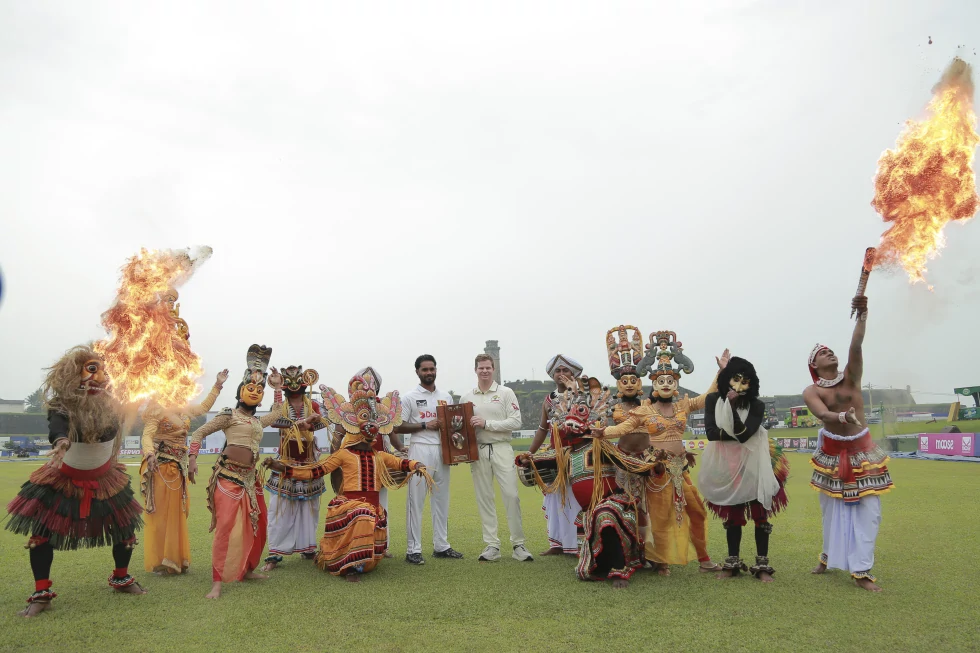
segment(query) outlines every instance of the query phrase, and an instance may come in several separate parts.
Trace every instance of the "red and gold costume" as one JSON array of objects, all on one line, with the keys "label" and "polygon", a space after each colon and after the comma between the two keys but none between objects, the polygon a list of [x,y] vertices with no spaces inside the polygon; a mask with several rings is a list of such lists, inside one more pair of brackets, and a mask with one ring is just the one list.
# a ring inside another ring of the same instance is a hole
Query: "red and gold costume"
[{"label": "red and gold costume", "polygon": [[383,487],[400,487],[408,481],[407,475],[400,483],[393,480],[392,473],[420,472],[431,483],[421,464],[373,448],[374,441],[390,433],[401,422],[401,406],[397,392],[388,393],[381,401],[376,397],[374,380],[357,375],[349,383],[349,401],[330,387],[322,390],[328,419],[347,433],[340,445],[327,459],[312,465],[293,465],[281,460],[265,462],[287,479],[312,481],[333,473],[337,495],[328,505],[323,536],[315,559],[318,566],[333,575],[361,574],[371,572],[383,558],[387,545],[387,516],[379,501],[379,490]]},{"label": "red and gold costume", "polygon": [[[711,561],[707,549],[707,514],[704,503],[693,483],[687,470],[694,457],[685,452],[683,441],[690,413],[703,409],[708,392],[694,398],[685,397],[676,399],[680,371],[693,372],[693,366],[684,354],[673,332],[662,331],[651,334],[647,354],[637,369],[642,376],[648,369],[654,384],[652,401],[630,411],[622,422],[605,430],[605,438],[621,437],[645,428],[649,437],[649,457],[661,463],[646,482],[646,506],[650,521],[645,547],[645,558],[660,565],[687,564],[693,557],[703,564]],[[666,405],[672,407],[674,414],[664,415]],[[672,361],[676,359],[679,365],[675,370]],[[716,390],[714,382],[709,392]]]},{"label": "red and gold costume", "polygon": [[[196,459],[204,436],[223,430],[226,440],[225,448],[214,466],[207,490],[207,504],[212,516],[209,532],[215,532],[212,554],[212,573],[214,581],[229,582],[239,581],[258,566],[266,542],[267,514],[261,479],[256,468],[263,429],[278,419],[281,403],[279,396],[267,415],[257,418],[253,413],[263,397],[271,349],[253,344],[247,354],[248,366],[237,394],[238,404],[235,408],[226,408],[194,432],[191,441],[189,455]],[[229,447],[250,452],[248,463],[229,456]]]},{"label": "red and gold costume", "polygon": [[27,546],[35,582],[35,591],[28,599],[29,607],[22,614],[30,616],[48,607],[55,594],[51,589],[50,571],[55,550],[73,550],[83,547],[112,546],[115,569],[109,577],[109,585],[122,591],[138,583],[127,572],[137,532],[142,525],[140,505],[135,501],[129,475],[116,458],[121,438],[119,406],[108,391],[108,381],[101,358],[90,346],[79,346],[68,351],[50,370],[44,385],[48,408],[49,435],[55,454],[51,461],[33,472],[7,507],[10,518],[6,530],[30,536]]}]

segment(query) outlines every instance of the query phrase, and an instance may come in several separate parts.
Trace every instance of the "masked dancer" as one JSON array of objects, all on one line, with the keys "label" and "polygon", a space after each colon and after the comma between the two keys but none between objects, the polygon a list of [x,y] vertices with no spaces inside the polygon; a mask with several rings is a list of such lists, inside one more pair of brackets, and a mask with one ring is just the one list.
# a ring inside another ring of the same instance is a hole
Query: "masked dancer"
[{"label": "masked dancer", "polygon": [[[661,331],[651,334],[647,353],[638,366],[639,375],[649,371],[653,386],[650,404],[632,410],[621,423],[605,429],[604,436],[608,438],[628,435],[643,427],[649,434],[651,454],[661,463],[647,482],[646,503],[650,524],[646,539],[645,556],[661,575],[669,575],[669,564],[687,565],[694,552],[702,572],[720,571],[722,567],[711,562],[707,549],[707,514],[704,504],[687,471],[694,462],[694,455],[686,453],[683,441],[689,414],[703,408],[708,392],[694,398],[685,397],[678,399],[678,383],[682,371],[689,374],[693,371],[693,364],[683,352],[674,332]],[[717,361],[720,369],[727,364],[729,354],[727,349]],[[716,386],[713,382],[709,392],[715,391]]]},{"label": "masked dancer", "polygon": [[824,423],[819,433],[818,445],[811,462],[813,469],[811,486],[819,492],[823,523],[823,551],[813,573],[820,574],[832,567],[850,572],[859,587],[871,591],[881,591],[871,570],[874,562],[874,548],[882,517],[880,496],[892,489],[893,483],[886,464],[889,457],[872,441],[869,429],[862,422],[864,407],[861,385],[863,370],[863,341],[865,337],[868,313],[867,296],[855,296],[851,307],[857,314],[846,366],[840,372],[838,359],[832,350],[822,345],[815,346],[809,355],[808,366],[813,383],[804,392],[803,397],[811,413]]},{"label": "masked dancer", "polygon": [[[397,392],[388,393],[381,401],[374,393],[374,380],[355,375],[348,384],[349,400],[330,388],[322,388],[328,419],[346,433],[339,447],[326,459],[315,464],[298,465],[279,460],[266,459],[263,463],[289,479],[314,480],[332,473],[332,483],[338,494],[328,505],[324,531],[316,558],[317,565],[323,570],[352,582],[360,581],[361,575],[372,571],[383,558],[387,547],[387,516],[379,501],[379,488],[384,487],[401,487],[409,481],[408,472],[414,472],[424,477],[430,488],[432,482],[421,462],[401,458],[373,448],[374,440],[390,433],[401,420],[401,406]],[[396,481],[394,475],[405,477]]]},{"label": "masked dancer", "polygon": [[49,369],[43,387],[48,413],[49,439],[53,447],[51,460],[33,473],[7,507],[10,519],[5,527],[12,532],[30,536],[27,546],[36,586],[20,616],[31,617],[49,609],[54,598],[50,573],[55,550],[73,550],[83,547],[112,546],[114,568],[108,579],[109,585],[118,592],[142,595],[145,591],[128,572],[137,530],[142,526],[140,505],[136,502],[126,468],[116,460],[120,442],[120,408],[108,391],[108,380],[101,357],[89,346],[79,346],[70,350]]},{"label": "masked dancer", "polygon": [[[705,404],[705,426],[708,443],[703,454],[699,480],[699,488],[710,510],[724,521],[728,546],[728,554],[718,578],[732,578],[746,570],[764,582],[771,582],[775,573],[769,561],[769,542],[772,525],[769,520],[773,514],[785,508],[788,502],[784,487],[789,470],[788,462],[764,428],[765,404],[759,399],[760,383],[754,366],[743,358],[733,357],[719,374],[717,383],[719,390],[708,395]],[[750,517],[755,525],[756,554],[755,565],[748,567],[739,556],[743,529]]]},{"label": "masked dancer", "polygon": [[[223,583],[267,577],[255,572],[266,542],[267,512],[260,477],[257,473],[256,466],[263,429],[280,418],[282,401],[281,393],[282,377],[274,366],[271,374],[266,375],[272,350],[254,343],[247,352],[247,367],[237,391],[235,408],[226,408],[192,434],[189,455],[189,474],[192,479],[197,475],[197,459],[203,437],[219,431],[224,431],[226,443],[213,468],[207,491],[207,504],[212,516],[209,532],[215,532],[212,550],[212,588],[205,598],[220,598]],[[276,390],[274,404],[268,414],[260,418],[255,416],[256,409],[261,405],[267,381]]]},{"label": "masked dancer", "polygon": [[[317,530],[320,502],[325,486],[322,478],[309,481],[285,478],[273,470],[265,485],[265,489],[271,496],[268,507],[268,536],[269,552],[263,571],[270,571],[282,562],[284,556],[299,553],[303,559],[313,559],[317,544]],[[280,409],[280,416],[272,426],[280,430],[280,443],[277,458],[289,464],[308,464],[317,462],[320,452],[313,432],[328,426],[321,416],[320,405],[312,399],[308,391],[320,377],[315,369],[304,370],[302,366],[290,366],[281,370],[285,400]]]}]

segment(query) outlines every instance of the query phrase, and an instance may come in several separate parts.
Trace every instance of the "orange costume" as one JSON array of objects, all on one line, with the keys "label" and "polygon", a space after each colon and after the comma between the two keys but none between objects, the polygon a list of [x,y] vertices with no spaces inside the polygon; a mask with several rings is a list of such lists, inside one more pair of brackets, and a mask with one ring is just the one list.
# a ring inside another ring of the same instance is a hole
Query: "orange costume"
[{"label": "orange costume", "polygon": [[183,573],[188,569],[191,557],[187,521],[189,510],[189,500],[186,481],[187,448],[186,443],[192,418],[205,415],[215,403],[222,386],[216,383],[201,404],[188,406],[179,411],[168,411],[156,404],[150,406],[143,415],[144,426],[141,445],[145,456],[151,452],[156,458],[158,466],[155,472],[151,472],[145,459],[141,466],[141,491],[145,504],[144,547],[144,566],[146,571],[170,573]]},{"label": "orange costume", "polygon": [[254,410],[261,401],[271,349],[252,344],[248,353],[248,366],[238,393],[239,404],[234,408],[225,408],[218,415],[195,431],[192,437],[189,456],[197,457],[203,437],[222,430],[226,438],[225,450],[231,446],[251,450],[251,462],[244,464],[232,460],[227,453],[222,453],[213,468],[207,491],[207,504],[212,516],[209,532],[216,530],[212,550],[212,572],[214,581],[229,582],[240,581],[258,566],[267,538],[267,513],[261,479],[256,467],[263,430],[279,418],[282,401],[281,392],[277,390],[275,402],[268,414],[260,418],[255,417]]},{"label": "orange costume", "polygon": [[[645,557],[653,563],[686,565],[695,556],[702,563],[711,561],[707,549],[707,513],[703,500],[691,480],[687,468],[694,458],[685,453],[683,441],[689,414],[703,409],[707,393],[692,399],[686,396],[678,400],[668,401],[657,395],[662,385],[675,394],[679,370],[692,371],[693,367],[676,342],[672,332],[651,333],[648,354],[640,364],[639,374],[651,369],[650,378],[655,380],[654,395],[658,400],[633,409],[615,426],[605,428],[604,437],[613,438],[633,433],[642,428],[648,432],[651,449],[646,454],[663,463],[646,482],[646,505],[649,521],[645,544]],[[675,410],[672,416],[662,415],[659,407],[668,402]],[[682,365],[675,370],[670,362],[676,357]],[[651,357],[658,365],[652,369]],[[714,382],[708,392],[715,390]]]},{"label": "orange costume", "polygon": [[[266,463],[286,479],[313,480],[332,473],[337,496],[328,504],[324,530],[315,560],[320,568],[336,576],[367,573],[373,570],[383,558],[388,545],[386,512],[379,503],[379,491],[382,487],[395,488],[407,484],[409,470],[419,472],[431,486],[431,479],[419,462],[401,458],[373,448],[373,443],[391,432],[401,421],[401,406],[397,391],[388,394],[378,401],[374,380],[357,374],[349,383],[350,401],[331,388],[321,388],[328,419],[347,434],[336,451],[319,463],[305,465],[267,459]],[[405,477],[398,481],[393,478],[392,472]]]}]

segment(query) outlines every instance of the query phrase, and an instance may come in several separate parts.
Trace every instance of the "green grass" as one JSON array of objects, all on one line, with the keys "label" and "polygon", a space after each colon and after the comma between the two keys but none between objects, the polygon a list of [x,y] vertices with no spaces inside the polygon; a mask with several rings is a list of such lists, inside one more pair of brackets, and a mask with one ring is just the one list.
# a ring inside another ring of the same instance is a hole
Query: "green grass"
[{"label": "green grass", "polygon": [[[777,581],[768,587],[748,577],[725,582],[697,572],[696,565],[675,569],[669,579],[639,571],[628,589],[614,592],[608,584],[577,581],[572,558],[540,558],[521,564],[506,556],[497,565],[476,562],[483,545],[469,472],[462,466],[453,469],[450,540],[467,558],[460,561],[432,559],[428,514],[423,521],[426,564],[418,569],[405,563],[405,490],[391,496],[390,535],[395,556],[355,585],[316,570],[311,563],[290,558],[269,580],[228,585],[218,603],[203,598],[210,586],[210,538],[202,485],[192,486],[192,569],[187,576],[159,578],[142,571],[142,547],[138,547],[131,568],[150,593],[141,597],[113,593],[105,583],[113,565],[109,548],[56,553],[52,576],[58,596],[53,610],[32,621],[15,617],[33,587],[24,538],[0,530],[3,582],[0,586],[0,650],[196,651],[471,650],[513,651],[612,650],[710,651],[719,650],[950,651],[977,650],[975,593],[979,582],[980,464],[897,460],[890,465],[898,488],[883,499],[884,513],[875,568],[885,591],[877,596],[857,589],[846,573],[837,571],[818,578],[809,574],[822,545],[818,496],[807,486],[809,466],[805,455],[790,454],[789,509],[776,519],[770,548]],[[536,553],[547,546],[539,492],[522,487],[522,508],[529,549]],[[37,462],[0,463],[0,499],[6,504]],[[709,549],[717,560],[726,555],[722,524],[710,522]],[[755,554],[750,529],[746,529],[743,556]],[[500,511],[501,536],[507,541],[506,519]]]}]

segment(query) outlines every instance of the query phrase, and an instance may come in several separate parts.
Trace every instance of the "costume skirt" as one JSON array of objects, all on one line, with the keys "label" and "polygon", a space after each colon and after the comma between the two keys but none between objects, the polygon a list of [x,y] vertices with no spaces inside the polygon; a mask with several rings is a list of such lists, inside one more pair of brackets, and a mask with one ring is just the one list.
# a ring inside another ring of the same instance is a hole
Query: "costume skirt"
[{"label": "costume skirt", "polygon": [[100,467],[89,470],[75,469],[63,463],[59,468],[46,465],[34,471],[7,507],[10,519],[6,525],[6,529],[19,534],[45,537],[54,548],[60,550],[72,550],[82,547],[97,547],[132,541],[142,525],[142,508],[136,500],[125,466],[110,459]]},{"label": "costume skirt", "polygon": [[636,505],[624,494],[617,493],[608,496],[599,503],[590,514],[583,515],[584,537],[576,571],[579,578],[583,580],[604,580],[608,578],[620,578],[629,579],[637,568],[641,568],[640,545],[638,533]]},{"label": "costume skirt", "polygon": [[160,460],[156,473],[150,473],[144,461],[141,467],[142,485],[146,508],[145,524],[143,540],[144,548],[144,567],[146,571],[181,573],[189,568],[191,558],[188,526],[189,500],[186,489],[186,481],[181,464],[175,461]]},{"label": "costume skirt", "polygon": [[386,513],[378,504],[377,492],[363,492],[337,496],[328,504],[324,530],[316,560],[317,566],[333,575],[345,575],[349,573],[368,573],[375,568],[387,549],[387,524]]},{"label": "costume skirt", "polygon": [[[710,557],[707,552],[707,514],[702,498],[693,484],[687,471],[683,471],[683,464],[678,461],[677,466],[668,464],[668,469],[663,474],[651,476],[647,483],[646,503],[649,520],[649,526],[646,536],[644,557],[654,563],[685,565],[693,559],[706,562]],[[685,455],[679,454],[673,458],[683,460]]]},{"label": "costume skirt", "polygon": [[780,446],[770,439],[769,444],[770,458],[774,475],[779,486],[779,490],[772,498],[771,508],[767,511],[761,502],[756,500],[735,505],[718,505],[709,501],[705,502],[709,510],[717,517],[727,522],[733,522],[744,525],[750,520],[760,522],[765,521],[788,506],[788,498],[784,488],[789,472],[789,464]]},{"label": "costume skirt", "polygon": [[256,475],[254,467],[238,465],[222,457],[216,464],[208,489],[208,506],[212,514],[212,529],[215,533],[212,551],[212,572],[214,581],[233,582],[242,580],[246,574],[258,566],[265,546],[267,533],[267,513],[261,481]]}]

